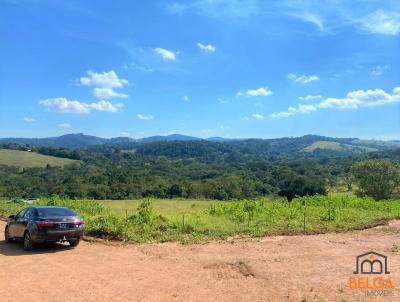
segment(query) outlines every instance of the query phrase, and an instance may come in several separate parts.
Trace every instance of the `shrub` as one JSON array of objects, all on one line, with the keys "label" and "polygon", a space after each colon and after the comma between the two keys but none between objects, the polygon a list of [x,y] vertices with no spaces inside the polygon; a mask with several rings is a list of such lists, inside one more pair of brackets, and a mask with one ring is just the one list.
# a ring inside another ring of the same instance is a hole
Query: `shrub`
[{"label": "shrub", "polygon": [[354,176],[355,181],[359,188],[357,192],[360,197],[365,195],[370,196],[376,200],[388,199],[392,197],[393,193],[400,184],[400,165],[396,162],[388,160],[367,160],[352,165],[352,173]]}]

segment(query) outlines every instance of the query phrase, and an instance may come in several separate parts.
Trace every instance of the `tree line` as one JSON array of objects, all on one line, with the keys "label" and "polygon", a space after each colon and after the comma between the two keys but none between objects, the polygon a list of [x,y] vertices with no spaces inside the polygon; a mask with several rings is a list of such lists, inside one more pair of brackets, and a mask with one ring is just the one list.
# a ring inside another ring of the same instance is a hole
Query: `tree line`
[{"label": "tree line", "polygon": [[[204,198],[221,200],[258,198],[266,195],[286,198],[290,200],[297,196],[320,194],[326,194],[329,188],[336,187],[344,183],[350,190],[355,182],[359,195],[368,195],[378,199],[388,198],[397,192],[399,169],[398,163],[399,151],[382,152],[353,156],[319,156],[308,158],[283,155],[275,155],[251,152],[251,148],[241,143],[240,149],[220,150],[217,144],[217,151],[209,149],[211,145],[205,144],[203,149],[197,150],[190,144],[178,143],[175,154],[171,144],[158,144],[158,149],[151,149],[147,146],[134,152],[129,152],[108,146],[103,149],[73,150],[64,148],[36,147],[34,151],[44,154],[81,160],[81,164],[72,164],[64,167],[24,168],[0,166],[0,197],[36,197],[56,195],[72,198],[115,199],[127,199],[148,197],[165,198]],[[15,145],[9,147],[23,149],[28,147]]]}]

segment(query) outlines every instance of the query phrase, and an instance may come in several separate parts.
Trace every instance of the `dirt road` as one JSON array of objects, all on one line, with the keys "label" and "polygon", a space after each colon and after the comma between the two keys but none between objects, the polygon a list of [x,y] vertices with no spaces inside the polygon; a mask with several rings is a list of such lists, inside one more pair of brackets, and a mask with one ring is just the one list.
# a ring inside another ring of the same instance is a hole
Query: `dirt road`
[{"label": "dirt road", "polygon": [[[133,245],[108,245],[101,243],[82,242],[75,250],[64,246],[45,246],[34,252],[24,252],[18,243],[6,244],[2,233],[0,237],[0,301],[188,301],[367,301],[400,301],[400,233],[395,231],[400,229],[400,222],[393,222],[391,232],[380,228],[343,234],[333,234],[306,236],[281,236],[256,239],[240,239],[194,245],[183,245],[176,243]],[[390,291],[376,291],[347,288],[348,278],[355,269],[355,256],[371,250],[385,254],[388,258],[390,277],[396,288]],[[4,222],[0,222],[1,233],[4,228]],[[396,245],[399,249],[396,253]]]}]

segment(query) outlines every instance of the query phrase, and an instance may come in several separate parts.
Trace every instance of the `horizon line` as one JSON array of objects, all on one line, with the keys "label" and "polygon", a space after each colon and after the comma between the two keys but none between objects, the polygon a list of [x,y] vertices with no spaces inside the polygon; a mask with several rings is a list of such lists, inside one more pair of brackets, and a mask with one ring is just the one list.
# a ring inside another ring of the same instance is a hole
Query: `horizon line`
[{"label": "horizon line", "polygon": [[371,141],[400,141],[400,137],[393,138],[389,138],[390,134],[387,138],[361,137],[350,137],[330,136],[318,134],[306,134],[298,136],[292,136],[270,137],[243,137],[221,136],[211,136],[203,137],[199,136],[189,135],[178,133],[162,134],[158,134],[140,137],[126,136],[123,135],[117,136],[104,137],[91,134],[86,134],[82,132],[75,133],[68,133],[56,136],[34,137],[15,137],[11,136],[5,137],[0,137],[0,140],[7,139],[36,139],[57,138],[69,135],[82,135],[95,137],[103,139],[124,138],[129,138],[135,140],[140,140],[152,137],[168,137],[172,136],[177,135],[203,140],[208,140],[213,138],[217,138],[229,140],[249,140],[253,139],[264,140],[276,139],[291,138],[298,138],[308,136],[316,136],[329,138],[348,139],[373,140]]}]

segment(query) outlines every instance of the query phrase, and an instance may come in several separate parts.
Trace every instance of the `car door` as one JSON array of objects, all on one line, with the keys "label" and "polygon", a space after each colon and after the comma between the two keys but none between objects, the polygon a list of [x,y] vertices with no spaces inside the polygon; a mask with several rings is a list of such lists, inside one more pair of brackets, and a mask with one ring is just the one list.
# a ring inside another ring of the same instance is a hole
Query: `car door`
[{"label": "car door", "polygon": [[30,214],[31,214],[33,209],[31,208],[27,208],[21,217],[18,218],[16,222],[17,226],[16,229],[16,233],[15,237],[23,237],[26,226],[29,220]]},{"label": "car door", "polygon": [[23,217],[27,209],[23,209],[15,215],[14,219],[10,220],[9,225],[9,229],[10,237],[18,237],[18,229],[19,225],[18,224],[18,220],[22,217]]}]

